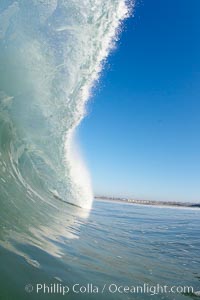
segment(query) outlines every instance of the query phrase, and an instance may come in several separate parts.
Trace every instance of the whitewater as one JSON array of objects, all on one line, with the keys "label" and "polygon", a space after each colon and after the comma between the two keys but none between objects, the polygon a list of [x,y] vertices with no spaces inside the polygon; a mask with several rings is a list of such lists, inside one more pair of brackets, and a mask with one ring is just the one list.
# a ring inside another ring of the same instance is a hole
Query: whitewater
[{"label": "whitewater", "polygon": [[122,20],[128,16],[128,5],[125,0],[24,0],[12,1],[8,0],[0,2],[0,167],[0,188],[2,211],[15,208],[21,211],[21,207],[27,207],[27,214],[31,216],[30,211],[30,203],[34,203],[33,211],[40,202],[56,207],[56,202],[60,200],[84,208],[91,209],[93,197],[90,176],[85,164],[73,142],[75,130],[86,113],[86,103],[90,96],[91,90],[99,76],[106,58],[116,42]]}]

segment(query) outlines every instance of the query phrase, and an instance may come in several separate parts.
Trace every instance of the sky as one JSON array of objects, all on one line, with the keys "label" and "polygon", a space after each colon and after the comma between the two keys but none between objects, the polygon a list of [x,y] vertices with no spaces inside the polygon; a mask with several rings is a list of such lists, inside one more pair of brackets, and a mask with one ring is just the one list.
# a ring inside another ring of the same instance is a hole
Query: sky
[{"label": "sky", "polygon": [[94,194],[99,195],[131,197],[138,199],[200,202],[200,56],[200,0],[169,0],[165,1],[155,0],[137,0],[134,15],[125,22],[123,30],[116,48],[109,57],[99,82],[96,86],[87,108],[88,114],[80,126],[78,134],[82,151],[92,178]]}]

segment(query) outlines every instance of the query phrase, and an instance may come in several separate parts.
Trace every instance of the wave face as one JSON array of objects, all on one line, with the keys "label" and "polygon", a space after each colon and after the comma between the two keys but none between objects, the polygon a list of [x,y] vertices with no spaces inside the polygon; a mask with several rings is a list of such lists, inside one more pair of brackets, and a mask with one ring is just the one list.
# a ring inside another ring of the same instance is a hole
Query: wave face
[{"label": "wave face", "polygon": [[0,168],[0,190],[2,210],[9,207],[20,211],[19,207],[27,207],[26,216],[30,208],[30,202],[33,211],[39,202],[54,205],[58,199],[82,207],[91,208],[93,196],[89,176],[84,164],[71,148],[71,144],[75,130],[85,113],[85,105],[89,97],[91,87],[97,79],[102,67],[102,63],[107,56],[115,41],[120,23],[127,16],[127,6],[124,0],[11,0],[5,0],[0,2]]}]

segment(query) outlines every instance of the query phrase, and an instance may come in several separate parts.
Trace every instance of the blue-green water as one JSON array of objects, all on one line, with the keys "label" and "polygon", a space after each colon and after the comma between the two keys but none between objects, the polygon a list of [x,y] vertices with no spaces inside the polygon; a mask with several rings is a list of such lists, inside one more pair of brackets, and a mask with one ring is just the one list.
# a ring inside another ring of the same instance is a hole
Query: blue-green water
[{"label": "blue-green water", "polygon": [[[199,247],[199,221],[200,211],[196,209],[175,209],[146,207],[99,201],[93,201],[92,187],[90,177],[73,139],[75,130],[85,114],[86,105],[91,89],[101,73],[102,67],[119,34],[122,21],[129,15],[128,1],[122,0],[0,0],[0,206],[0,299],[5,300],[23,299],[125,299],[183,299],[195,297],[193,292],[177,294],[169,293],[154,295],[147,293],[133,293],[128,290],[137,285],[153,286],[157,284],[172,286],[191,285],[195,291],[200,290],[199,281]],[[84,287],[89,284],[89,290],[84,291]],[[65,287],[65,296],[60,292]],[[82,286],[82,294],[77,290]],[[117,286],[118,292],[112,291]]]},{"label": "blue-green water", "polygon": [[[109,286],[113,284],[119,286],[134,286],[147,284],[153,286],[158,284],[172,286],[192,286],[196,292],[200,290],[200,230],[199,225],[200,213],[199,209],[185,209],[152,207],[101,201],[95,201],[89,216],[84,215],[81,209],[69,207],[65,204],[59,203],[57,213],[51,215],[51,219],[48,223],[36,224],[34,228],[28,228],[26,234],[22,232],[15,232],[15,229],[4,228],[5,230],[1,235],[1,240],[4,240],[4,245],[1,249],[1,273],[1,299],[86,299],[198,299],[191,293],[185,295],[177,293],[173,294],[169,293],[159,294],[154,296],[149,293],[113,293],[109,291]],[[37,291],[37,284],[45,284],[50,287],[52,283],[70,287],[69,293],[63,296],[60,292],[52,294],[45,293],[41,290]],[[93,293],[89,290],[84,293],[76,293],[79,289],[72,290],[74,285],[86,286],[93,283]],[[34,287],[31,293],[26,292],[25,287],[28,283]],[[95,285],[99,289],[98,294],[94,292]],[[106,283],[104,293],[101,291]]]}]

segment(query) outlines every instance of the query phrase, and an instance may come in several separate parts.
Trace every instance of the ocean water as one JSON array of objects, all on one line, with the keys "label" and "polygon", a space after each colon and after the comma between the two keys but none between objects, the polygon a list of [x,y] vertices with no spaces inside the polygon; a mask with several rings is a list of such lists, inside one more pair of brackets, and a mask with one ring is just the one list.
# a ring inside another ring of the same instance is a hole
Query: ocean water
[{"label": "ocean water", "polygon": [[[122,293],[115,291],[116,287],[127,286],[153,286],[157,285],[164,286],[193,286],[193,292],[200,291],[200,230],[199,225],[200,209],[164,208],[143,206],[111,202],[95,201],[89,216],[84,215],[83,209],[72,207],[63,203],[59,203],[57,211],[53,210],[45,220],[45,216],[32,228],[27,225],[27,231],[20,232],[15,228],[5,228],[1,233],[1,242],[4,242],[0,249],[0,257],[1,261],[0,268],[1,283],[0,287],[1,299],[118,299],[198,299],[193,293],[161,293],[154,295],[146,292],[132,293]],[[43,289],[37,291],[37,284],[46,284],[49,288],[54,285],[60,286],[56,290],[44,293]],[[70,289],[64,296],[61,292],[61,286],[66,286]],[[104,292],[102,293],[103,286],[106,285]]]},{"label": "ocean water", "polygon": [[0,5],[0,167],[1,197],[6,206],[11,206],[11,202],[19,208],[25,202],[31,206],[35,203],[48,203],[52,206],[55,199],[71,203],[75,205],[89,209],[92,205],[93,195],[90,177],[77,145],[74,139],[76,128],[86,113],[86,103],[90,96],[91,90],[98,78],[109,53],[116,43],[120,30],[122,21],[128,16],[129,10],[125,0],[30,0],[1,0]]},{"label": "ocean water", "polygon": [[[129,0],[0,0],[0,277],[0,300],[29,299],[148,299],[185,299],[198,297],[193,292],[200,290],[199,281],[199,247],[199,210],[144,207],[99,201],[93,201],[92,185],[89,174],[74,138],[76,129],[86,112],[86,104],[90,96],[92,88],[97,81],[110,50],[115,46],[124,20],[130,13]],[[132,293],[133,286],[146,284],[148,288],[156,284],[172,286],[191,285],[194,290],[177,294],[169,293],[153,295],[153,290],[149,293]]]}]

